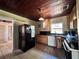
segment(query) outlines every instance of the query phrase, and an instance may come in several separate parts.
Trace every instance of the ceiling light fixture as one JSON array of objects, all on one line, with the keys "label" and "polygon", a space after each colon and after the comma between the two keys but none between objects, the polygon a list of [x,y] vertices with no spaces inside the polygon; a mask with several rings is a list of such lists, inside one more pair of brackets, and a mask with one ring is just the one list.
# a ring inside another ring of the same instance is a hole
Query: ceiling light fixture
[{"label": "ceiling light fixture", "polygon": [[38,11],[39,9],[40,18],[37,20],[44,21],[44,18],[42,13],[42,9],[39,8]]},{"label": "ceiling light fixture", "polygon": [[39,20],[43,21],[45,19],[42,17],[40,17]]}]

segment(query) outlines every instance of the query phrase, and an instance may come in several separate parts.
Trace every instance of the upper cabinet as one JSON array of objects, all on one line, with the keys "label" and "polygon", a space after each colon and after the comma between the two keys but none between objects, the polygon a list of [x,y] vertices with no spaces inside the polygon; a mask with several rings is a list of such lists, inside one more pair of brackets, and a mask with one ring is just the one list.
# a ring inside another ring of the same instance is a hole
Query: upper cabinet
[{"label": "upper cabinet", "polygon": [[50,19],[46,19],[43,21],[39,21],[38,27],[39,29],[39,31],[50,31]]}]

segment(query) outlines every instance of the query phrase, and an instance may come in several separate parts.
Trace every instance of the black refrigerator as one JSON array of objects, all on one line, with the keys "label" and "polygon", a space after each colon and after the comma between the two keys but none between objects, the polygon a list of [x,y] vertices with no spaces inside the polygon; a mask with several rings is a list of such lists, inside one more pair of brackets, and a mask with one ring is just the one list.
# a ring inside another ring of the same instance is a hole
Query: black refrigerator
[{"label": "black refrigerator", "polygon": [[19,49],[20,49],[24,52],[25,52],[31,48],[35,46],[35,41],[34,37],[31,36],[32,32],[33,32],[31,26],[26,24],[22,24],[24,25],[19,25]]}]

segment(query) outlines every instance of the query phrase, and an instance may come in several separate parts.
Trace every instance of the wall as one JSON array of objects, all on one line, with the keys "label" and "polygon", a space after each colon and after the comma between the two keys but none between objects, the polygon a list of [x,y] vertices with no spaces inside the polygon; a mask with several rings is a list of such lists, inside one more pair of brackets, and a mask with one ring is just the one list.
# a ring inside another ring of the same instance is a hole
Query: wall
[{"label": "wall", "polygon": [[77,24],[78,36],[78,48],[79,46],[79,0],[76,0],[76,7],[77,11],[76,9],[77,13]]},{"label": "wall", "polygon": [[51,31],[51,24],[54,23],[61,23],[62,21],[63,25],[64,29],[63,27],[64,31],[68,31],[69,30],[67,26],[67,17],[65,16],[61,16],[63,17],[59,17],[50,19],[46,19],[41,23],[43,23],[42,27],[37,27],[39,28],[38,31],[38,32],[41,31]]},{"label": "wall", "polygon": [[36,22],[24,17],[22,17],[18,15],[16,15],[6,11],[0,10],[0,15],[5,16],[12,18],[17,22],[21,24],[25,23],[28,24],[32,25],[36,25]]},{"label": "wall", "polygon": [[59,17],[50,19],[51,20],[51,24],[54,23],[61,23],[62,21],[64,28],[63,27],[64,31],[67,31],[68,30],[67,25],[67,17],[65,16],[61,16],[63,17]]},{"label": "wall", "polygon": [[[77,28],[77,24],[76,13],[76,7],[74,5],[74,7],[70,14],[67,15],[67,25],[70,30],[70,26],[71,28],[72,29],[76,29]],[[71,24],[70,25],[70,23],[71,23]]]},{"label": "wall", "polygon": [[36,27],[37,23],[34,21],[30,20],[30,19],[19,16],[8,12],[3,10],[0,10],[0,16],[1,18],[5,18],[8,19],[8,18],[13,20],[14,23],[13,34],[14,39],[13,37],[14,41],[14,50],[18,49],[18,42],[19,38],[18,29],[18,25],[23,24],[35,25]]}]

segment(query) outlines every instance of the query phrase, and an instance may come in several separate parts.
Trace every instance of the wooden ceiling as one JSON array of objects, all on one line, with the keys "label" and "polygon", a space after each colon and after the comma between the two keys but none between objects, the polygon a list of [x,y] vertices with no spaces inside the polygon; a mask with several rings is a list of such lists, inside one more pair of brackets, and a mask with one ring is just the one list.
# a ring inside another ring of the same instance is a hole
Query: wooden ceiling
[{"label": "wooden ceiling", "polygon": [[39,17],[40,19],[40,15],[41,13],[44,18],[50,18],[62,16],[70,13],[72,9],[76,2],[75,0],[0,0],[0,8],[2,9],[13,13],[16,14],[23,16],[35,21],[38,21]]}]

